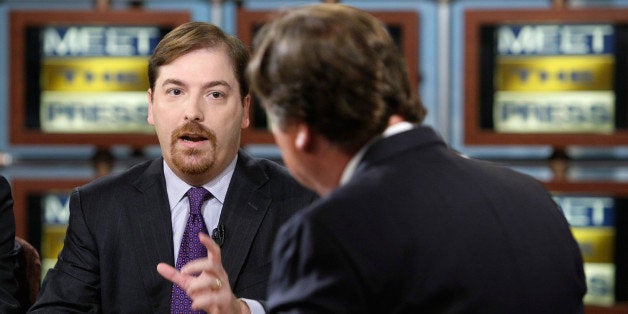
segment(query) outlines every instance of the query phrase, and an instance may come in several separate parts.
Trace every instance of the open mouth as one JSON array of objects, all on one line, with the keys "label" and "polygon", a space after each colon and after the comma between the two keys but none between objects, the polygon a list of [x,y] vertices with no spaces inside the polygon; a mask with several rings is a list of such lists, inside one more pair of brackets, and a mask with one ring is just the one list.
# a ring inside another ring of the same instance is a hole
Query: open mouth
[{"label": "open mouth", "polygon": [[176,129],[171,133],[171,143],[175,148],[175,145],[184,145],[181,147],[194,148],[200,148],[208,143],[213,146],[215,146],[216,138],[212,131],[210,129],[206,129],[200,125],[196,123],[188,123]]},{"label": "open mouth", "polygon": [[180,139],[186,142],[198,142],[207,140],[207,137],[201,135],[195,134],[184,134],[184,135],[180,137]]}]

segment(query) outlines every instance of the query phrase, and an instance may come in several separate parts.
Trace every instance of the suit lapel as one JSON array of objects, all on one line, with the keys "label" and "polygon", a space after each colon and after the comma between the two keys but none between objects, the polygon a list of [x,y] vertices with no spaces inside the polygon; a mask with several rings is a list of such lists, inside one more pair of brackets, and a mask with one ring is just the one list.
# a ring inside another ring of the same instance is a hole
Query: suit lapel
[{"label": "suit lapel", "polygon": [[222,262],[229,276],[230,286],[234,287],[256,234],[271,202],[271,197],[260,188],[268,179],[263,170],[249,157],[241,152],[230,184],[221,215],[220,222],[225,228],[225,240],[221,250]]},{"label": "suit lapel", "polygon": [[131,235],[130,240],[132,247],[137,249],[137,257],[142,277],[149,296],[152,298],[152,303],[169,308],[170,300],[171,284],[157,273],[156,266],[159,262],[165,262],[174,265],[172,230],[169,204],[164,180],[162,158],[153,161],[146,170],[133,184],[136,189],[128,193],[134,196],[128,198],[126,212],[129,216],[130,230]]},{"label": "suit lapel", "polygon": [[[163,172],[163,162],[161,158],[152,162],[146,170],[133,184],[134,188],[125,202],[127,209],[131,246],[137,248],[137,257],[143,281],[152,302],[162,309],[169,309],[170,303],[171,283],[161,277],[156,270],[156,264],[162,261],[174,266],[172,230],[169,205]],[[267,175],[257,163],[241,151],[227,194],[219,222],[225,227],[225,240],[221,250],[223,264],[229,276],[230,285],[234,287],[258,230],[272,200],[267,192],[261,188],[268,179]]]}]

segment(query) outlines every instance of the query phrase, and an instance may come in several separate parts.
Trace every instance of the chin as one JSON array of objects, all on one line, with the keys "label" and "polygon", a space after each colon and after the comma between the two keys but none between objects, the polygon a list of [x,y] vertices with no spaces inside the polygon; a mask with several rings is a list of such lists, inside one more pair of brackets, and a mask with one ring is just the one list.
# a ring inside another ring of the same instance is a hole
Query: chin
[{"label": "chin", "polygon": [[173,154],[173,164],[178,170],[187,175],[200,175],[205,173],[209,171],[214,165],[214,161],[215,159],[210,156],[205,156],[198,154],[189,154],[184,153],[180,154]]}]

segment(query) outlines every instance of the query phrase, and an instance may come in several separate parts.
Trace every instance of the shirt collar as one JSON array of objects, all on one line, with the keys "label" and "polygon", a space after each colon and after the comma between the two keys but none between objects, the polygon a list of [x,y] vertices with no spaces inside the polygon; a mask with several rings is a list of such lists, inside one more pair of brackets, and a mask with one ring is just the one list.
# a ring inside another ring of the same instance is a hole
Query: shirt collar
[{"label": "shirt collar", "polygon": [[342,174],[340,181],[340,185],[344,185],[350,180],[354,173],[359,163],[370,146],[372,146],[377,140],[391,136],[411,129],[415,126],[411,123],[406,121],[402,121],[387,127],[382,134],[375,137],[368,141],[367,144],[362,147],[352,158],[345,167]]},{"label": "shirt collar", "polygon": [[[213,194],[211,195],[223,205],[229,185],[234,172],[238,157],[236,156],[232,162],[219,174],[214,178],[208,182],[202,185],[206,189]],[[173,172],[164,160],[163,165],[167,191],[170,206],[171,210],[185,195],[192,186],[186,183]]]}]

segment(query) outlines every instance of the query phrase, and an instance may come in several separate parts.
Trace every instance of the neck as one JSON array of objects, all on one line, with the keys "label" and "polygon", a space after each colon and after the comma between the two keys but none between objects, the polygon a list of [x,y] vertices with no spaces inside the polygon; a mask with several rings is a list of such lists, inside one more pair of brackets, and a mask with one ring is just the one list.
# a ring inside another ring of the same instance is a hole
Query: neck
[{"label": "neck", "polygon": [[346,166],[352,157],[352,155],[346,152],[341,150],[336,146],[321,138],[317,138],[316,145],[316,149],[314,149],[306,156],[304,162],[308,164],[304,178],[309,178],[305,185],[316,192],[319,196],[324,196],[330,193],[340,185],[342,174]]},{"label": "neck", "polygon": [[318,183],[314,190],[321,196],[325,196],[340,186],[341,177],[344,170],[352,156],[337,151],[332,154],[328,154],[325,158],[321,159],[323,161],[320,166],[316,171],[319,175]]},{"label": "neck", "polygon": [[401,122],[405,122],[405,119],[399,115],[395,114],[394,114],[389,117],[388,127],[389,127],[396,124]]}]

